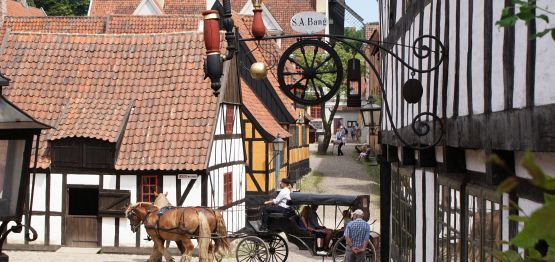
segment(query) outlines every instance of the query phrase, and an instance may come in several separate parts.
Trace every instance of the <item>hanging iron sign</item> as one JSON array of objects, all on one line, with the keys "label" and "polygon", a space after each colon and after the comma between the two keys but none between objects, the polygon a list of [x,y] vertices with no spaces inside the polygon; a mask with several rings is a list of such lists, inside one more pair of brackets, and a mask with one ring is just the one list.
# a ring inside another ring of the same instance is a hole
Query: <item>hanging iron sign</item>
[{"label": "hanging iron sign", "polygon": [[319,12],[301,12],[296,14],[291,18],[290,23],[291,28],[295,31],[301,33],[310,34],[314,33],[319,32],[325,29],[328,23],[327,17],[323,14]]}]

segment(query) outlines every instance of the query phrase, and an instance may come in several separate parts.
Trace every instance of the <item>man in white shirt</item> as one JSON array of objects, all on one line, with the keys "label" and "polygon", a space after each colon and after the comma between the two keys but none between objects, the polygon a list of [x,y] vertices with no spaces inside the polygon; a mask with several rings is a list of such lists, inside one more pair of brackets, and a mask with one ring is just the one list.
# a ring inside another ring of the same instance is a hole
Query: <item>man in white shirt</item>
[{"label": "man in white shirt", "polygon": [[292,182],[286,178],[282,178],[280,185],[281,190],[276,198],[263,202],[267,206],[261,208],[262,224],[260,230],[264,231],[268,231],[267,225],[268,227],[268,215],[271,213],[287,213],[291,211],[289,206],[286,201],[291,200],[290,194],[291,192],[289,187],[291,186]]}]

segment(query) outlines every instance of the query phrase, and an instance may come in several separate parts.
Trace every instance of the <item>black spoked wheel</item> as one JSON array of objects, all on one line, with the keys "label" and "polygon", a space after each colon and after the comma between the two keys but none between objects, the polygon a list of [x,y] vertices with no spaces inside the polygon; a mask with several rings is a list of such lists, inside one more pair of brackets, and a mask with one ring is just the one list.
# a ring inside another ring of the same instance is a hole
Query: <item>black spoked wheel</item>
[{"label": "black spoked wheel", "polygon": [[242,239],[238,244],[236,248],[236,260],[239,262],[269,262],[269,249],[267,244],[261,239],[257,237],[253,236],[249,236]]},{"label": "black spoked wheel", "polygon": [[340,59],[336,51],[327,43],[317,40],[305,39],[291,45],[282,55],[277,67],[278,79],[281,90],[290,98],[296,102],[305,105],[317,105],[329,100],[338,92],[343,78],[343,67]]},{"label": "black spoked wheel", "polygon": [[[334,262],[340,262],[344,261],[345,257],[345,252],[347,248],[346,243],[344,237],[342,237],[334,244],[332,252]],[[376,262],[376,251],[374,245],[370,242],[369,241],[366,251],[366,261],[369,262]]]},{"label": "black spoked wheel", "polygon": [[288,255],[288,247],[287,243],[284,238],[277,234],[272,234],[267,237],[264,238],[269,248],[269,262],[280,262],[287,261]]}]

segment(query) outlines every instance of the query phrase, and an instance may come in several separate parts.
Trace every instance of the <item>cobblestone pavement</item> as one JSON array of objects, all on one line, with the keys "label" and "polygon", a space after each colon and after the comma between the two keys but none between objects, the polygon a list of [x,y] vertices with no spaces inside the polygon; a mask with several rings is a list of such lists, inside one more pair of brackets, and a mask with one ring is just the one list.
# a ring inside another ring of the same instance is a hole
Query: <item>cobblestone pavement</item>
[{"label": "cobblestone pavement", "polygon": [[[315,155],[316,145],[311,145],[310,167],[315,171],[321,172],[323,176],[320,186],[322,193],[331,194],[348,194],[352,195],[363,194],[371,194],[371,220],[378,219],[378,221],[372,226],[372,230],[379,231],[379,188],[377,184],[371,181],[364,166],[354,158],[355,152],[353,144],[347,144],[343,149],[345,156],[327,155]],[[42,262],[75,261],[80,262],[142,262],[147,260],[149,256],[141,255],[91,254],[90,250],[83,250],[66,248],[65,252],[34,252],[12,251],[5,252],[10,256],[10,262],[27,262],[31,261]],[[310,262],[322,261],[321,257],[312,257],[308,251],[300,251],[294,244],[289,244],[290,253],[287,261],[298,262]],[[334,211],[332,207],[328,207],[325,211],[325,220],[324,224],[330,227],[336,222],[333,215]],[[236,261],[234,257],[229,257],[223,260],[229,262]],[[324,217],[323,209],[319,209],[320,217]],[[332,261],[331,256],[324,261]],[[175,256],[176,261],[179,261],[179,257]],[[192,261],[199,261],[195,257]]]}]

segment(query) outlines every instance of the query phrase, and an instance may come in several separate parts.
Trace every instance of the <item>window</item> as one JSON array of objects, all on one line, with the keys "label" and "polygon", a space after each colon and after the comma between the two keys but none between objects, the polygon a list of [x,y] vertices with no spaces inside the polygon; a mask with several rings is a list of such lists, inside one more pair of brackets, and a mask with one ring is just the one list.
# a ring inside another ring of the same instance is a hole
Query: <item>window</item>
[{"label": "window", "polygon": [[224,174],[224,198],[223,205],[228,205],[232,203],[233,201],[233,177],[232,172],[228,172]]},{"label": "window", "polygon": [[412,177],[410,173],[404,172],[398,168],[397,171],[392,170],[391,174],[392,212],[391,220],[392,226],[392,238],[391,240],[392,250],[399,250],[394,256],[398,256],[393,261],[412,261],[414,257],[413,240],[414,242],[415,225],[414,223],[416,220],[412,211],[414,207],[412,181]]},{"label": "window", "polygon": [[461,243],[461,227],[460,222],[461,208],[460,204],[461,198],[461,186],[459,182],[453,180],[445,179],[442,177],[438,177],[437,198],[437,228],[438,232],[437,239],[437,247],[436,252],[437,261],[461,261],[459,244]]},{"label": "window", "polygon": [[97,169],[114,168],[115,151],[115,143],[112,143],[95,139],[81,138],[68,138],[64,139],[59,139],[52,141],[52,149],[51,153],[52,161],[52,165],[56,167],[69,168],[90,168]]},{"label": "window", "polygon": [[307,131],[308,127],[306,126],[301,126],[302,130],[302,145],[304,146],[308,144],[307,141]]},{"label": "window", "polygon": [[97,187],[73,187],[69,186],[67,190],[68,190],[68,215],[77,215],[96,216],[98,213],[98,191],[99,191]]},{"label": "window", "polygon": [[310,115],[314,118],[321,118],[321,108],[318,106],[313,106],[311,107],[310,108]]},{"label": "window", "polygon": [[143,202],[153,202],[155,199],[155,193],[158,192],[158,176],[154,175],[146,175],[141,177],[141,196],[140,200]]},{"label": "window", "polygon": [[347,121],[347,127],[351,127],[358,126],[358,122],[356,121]]},{"label": "window", "polygon": [[230,105],[226,105],[226,111],[225,130],[225,134],[228,135],[232,134],[233,133],[234,117],[234,106]]},{"label": "window", "polygon": [[294,125],[289,127],[289,131],[291,136],[290,135],[289,146],[290,148],[294,148],[298,146],[298,130],[296,125]]}]

